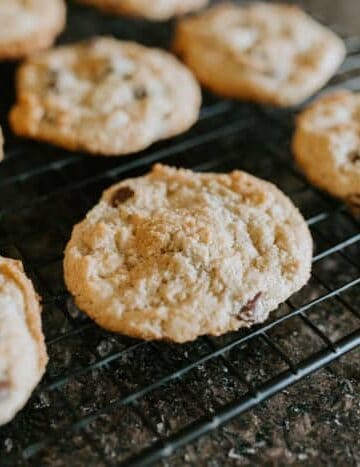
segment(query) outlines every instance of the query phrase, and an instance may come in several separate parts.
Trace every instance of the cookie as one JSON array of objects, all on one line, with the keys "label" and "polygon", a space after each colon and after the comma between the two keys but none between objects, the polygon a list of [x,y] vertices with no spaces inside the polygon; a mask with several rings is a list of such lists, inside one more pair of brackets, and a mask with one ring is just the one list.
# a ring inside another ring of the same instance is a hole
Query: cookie
[{"label": "cookie", "polygon": [[41,310],[38,298],[31,282],[26,276],[20,262],[0,257],[0,425],[4,424],[11,420],[15,415],[25,404],[44,373],[47,362],[47,354],[41,327]]},{"label": "cookie", "polygon": [[109,12],[117,14],[123,14],[136,17],[142,17],[149,20],[160,21],[167,20],[174,16],[185,14],[200,9],[208,4],[208,0],[134,0],[78,0],[82,3],[94,6]]},{"label": "cookie", "polygon": [[202,92],[192,74],[173,55],[158,49],[151,49],[132,42],[125,42],[107,37],[101,37],[73,45],[63,46],[36,56],[20,67],[17,79],[18,100],[10,114],[11,127],[16,134],[56,144],[71,150],[82,150],[89,153],[113,156],[137,152],[157,141],[186,131],[198,118]]},{"label": "cookie", "polygon": [[328,29],[318,23],[296,6],[275,4],[255,3],[242,6],[231,4],[224,4],[214,7],[203,14],[180,21],[177,27],[174,40],[174,49],[194,72],[201,83],[222,96],[256,101],[281,106],[290,106],[300,103],[324,85],[333,74],[345,57],[345,47],[341,39]]},{"label": "cookie", "polygon": [[349,203],[360,206],[360,94],[344,90],[325,95],[317,100],[298,116],[295,134],[293,140],[293,150],[297,162],[311,182],[335,196],[343,199]]},{"label": "cookie", "polygon": [[65,25],[66,13],[65,0],[0,0],[0,59],[20,59],[40,50],[47,48],[52,45],[56,37],[63,29]]},{"label": "cookie", "polygon": [[106,329],[145,339],[163,339],[180,343],[193,340],[202,335],[218,335],[264,321],[271,311],[306,283],[310,274],[312,251],[312,240],[306,223],[291,201],[272,184],[237,170],[229,174],[202,173],[156,165],[148,175],[123,181],[105,191],[101,200],[74,229],[66,249],[64,261],[65,281],[79,308]]}]

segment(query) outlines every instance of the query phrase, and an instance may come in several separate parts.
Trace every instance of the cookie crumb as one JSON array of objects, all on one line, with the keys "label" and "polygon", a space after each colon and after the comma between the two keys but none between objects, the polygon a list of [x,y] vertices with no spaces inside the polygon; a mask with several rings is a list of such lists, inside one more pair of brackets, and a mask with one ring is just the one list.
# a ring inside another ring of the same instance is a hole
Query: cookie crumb
[{"label": "cookie crumb", "polygon": [[6,438],[4,442],[4,446],[7,453],[11,452],[11,451],[13,448],[13,442],[11,438]]},{"label": "cookie crumb", "polygon": [[240,454],[236,452],[234,448],[231,448],[228,453],[228,457],[235,460],[242,461],[246,460],[246,458]]}]

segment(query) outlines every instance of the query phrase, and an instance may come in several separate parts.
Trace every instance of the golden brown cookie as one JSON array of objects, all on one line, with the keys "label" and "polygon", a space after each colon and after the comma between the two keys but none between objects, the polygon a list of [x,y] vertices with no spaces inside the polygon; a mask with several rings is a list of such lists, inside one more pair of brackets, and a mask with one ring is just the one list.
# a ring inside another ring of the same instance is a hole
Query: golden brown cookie
[{"label": "golden brown cookie", "polygon": [[126,0],[78,0],[82,3],[94,6],[106,11],[113,13],[145,18],[149,20],[160,21],[166,20],[172,17],[188,13],[199,9],[207,5],[209,0]]},{"label": "golden brown cookie", "polygon": [[264,3],[252,3],[242,6],[226,3],[214,7],[200,15],[180,20],[175,34],[174,49],[183,59],[203,84],[215,92],[226,97],[243,99],[283,106],[288,106],[300,103],[324,85],[345,58],[345,48],[343,42],[331,31],[318,23],[296,6]]},{"label": "golden brown cookie", "polygon": [[100,201],[74,229],[65,252],[64,267],[66,283],[78,306],[104,328],[144,339],[164,339],[177,342],[190,341],[203,334],[218,335],[264,321],[272,310],[303,286],[309,278],[312,253],[312,240],[306,223],[292,202],[273,185],[244,172],[236,171],[229,174],[200,173],[156,165],[148,175],[123,181],[107,190]]},{"label": "golden brown cookie", "polygon": [[16,134],[56,144],[72,150],[82,150],[89,153],[116,156],[140,151],[156,141],[184,132],[197,121],[201,102],[201,94],[199,86],[192,74],[172,55],[162,50],[148,48],[132,42],[125,42],[107,37],[98,37],[82,43],[59,47],[30,59],[19,70],[17,80],[17,101],[10,115],[11,127]]},{"label": "golden brown cookie", "polygon": [[351,204],[360,207],[360,94],[344,90],[326,95],[317,100],[300,114],[297,120],[296,130],[293,141],[293,148],[296,160],[306,175],[314,184]]},{"label": "golden brown cookie", "polygon": [[4,424],[11,420],[15,415],[25,404],[44,373],[48,358],[41,326],[41,310],[38,298],[31,282],[26,276],[20,262],[0,257],[0,425]]},{"label": "golden brown cookie", "polygon": [[56,37],[64,29],[66,14],[66,9],[64,0],[0,0],[0,59],[19,59],[52,45]]}]

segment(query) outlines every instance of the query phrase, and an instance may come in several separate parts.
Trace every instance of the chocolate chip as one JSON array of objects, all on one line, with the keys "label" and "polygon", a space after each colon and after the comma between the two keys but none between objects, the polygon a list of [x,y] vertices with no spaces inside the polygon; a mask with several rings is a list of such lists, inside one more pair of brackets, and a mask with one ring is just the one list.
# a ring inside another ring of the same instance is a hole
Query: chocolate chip
[{"label": "chocolate chip", "polygon": [[357,164],[360,163],[360,151],[354,151],[350,153],[349,153],[348,157],[349,161],[353,164]]},{"label": "chocolate chip", "polygon": [[57,123],[57,117],[55,113],[50,110],[46,112],[45,113],[42,118],[43,118],[44,122],[45,121],[49,124],[53,125]]},{"label": "chocolate chip", "polygon": [[123,75],[122,78],[126,81],[131,80],[133,76],[133,74],[131,73],[127,73]]},{"label": "chocolate chip", "polygon": [[99,81],[100,81],[106,78],[111,74],[115,72],[114,68],[111,64],[107,64],[103,69],[101,73],[99,73]]},{"label": "chocolate chip", "polygon": [[148,95],[146,88],[143,86],[136,86],[134,89],[134,95],[135,99],[140,100],[141,100],[145,99]]},{"label": "chocolate chip", "polygon": [[6,380],[2,381],[0,381],[0,400],[3,399],[4,399],[8,396],[10,389],[10,381]]},{"label": "chocolate chip", "polygon": [[262,71],[263,75],[269,78],[280,80],[284,78],[284,75],[282,71],[281,70],[271,69],[269,68]]},{"label": "chocolate chip", "polygon": [[120,204],[124,203],[125,202],[129,199],[134,196],[135,192],[129,187],[125,186],[118,189],[113,195],[111,199],[111,206],[116,207]]},{"label": "chocolate chip", "polygon": [[256,306],[256,305],[262,294],[262,292],[258,292],[254,297],[255,298],[251,299],[243,306],[238,315],[238,319],[245,321],[254,321],[253,316],[253,312]]},{"label": "chocolate chip", "polygon": [[57,92],[59,92],[59,88],[58,86],[59,80],[59,76],[60,72],[57,70],[51,70],[49,71],[48,88],[51,90]]},{"label": "chocolate chip", "polygon": [[112,64],[110,64],[105,67],[103,72],[100,77],[100,79],[104,79],[111,74],[115,74],[120,75],[120,76],[124,81],[128,81],[132,79],[133,75],[132,73],[128,72],[124,73],[126,74],[121,75],[121,72],[117,71]]}]

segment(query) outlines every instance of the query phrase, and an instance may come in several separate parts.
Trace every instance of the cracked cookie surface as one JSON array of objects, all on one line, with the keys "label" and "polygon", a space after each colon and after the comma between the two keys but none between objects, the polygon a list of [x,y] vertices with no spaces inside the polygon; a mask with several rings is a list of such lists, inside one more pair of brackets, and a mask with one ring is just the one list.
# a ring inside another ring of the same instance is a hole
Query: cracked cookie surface
[{"label": "cracked cookie surface", "polygon": [[298,116],[296,129],[293,141],[293,149],[296,160],[307,176],[315,185],[344,200],[355,207],[360,209],[360,94],[344,90],[326,95],[318,99]]},{"label": "cracked cookie surface", "polygon": [[123,181],[104,192],[102,199],[74,229],[65,253],[64,266],[66,283],[78,306],[99,324],[107,329],[146,339],[165,339],[177,342],[190,341],[203,334],[218,335],[264,321],[271,311],[306,283],[310,273],[312,250],[312,240],[305,221],[289,199],[271,184],[243,172],[236,171],[229,174],[200,174],[185,170],[156,165],[148,175]]},{"label": "cracked cookie surface", "polygon": [[56,144],[71,150],[82,150],[89,153],[107,155],[122,155],[140,151],[156,141],[184,132],[197,121],[201,100],[200,88],[191,73],[172,55],[162,50],[150,49],[136,43],[120,41],[109,37],[98,37],[75,45],[63,46],[36,56],[20,67],[17,79],[17,102],[10,113],[10,122],[15,133]]},{"label": "cracked cookie surface", "polygon": [[300,103],[324,85],[345,58],[345,47],[342,41],[330,30],[318,23],[296,6],[275,4],[255,3],[243,6],[232,4],[219,5],[197,16],[180,20],[175,34],[174,48],[203,84],[215,92],[226,97],[244,99],[284,106],[294,105]]},{"label": "cracked cookie surface", "polygon": [[41,310],[38,298],[31,282],[26,276],[20,262],[0,257],[0,425],[4,424],[11,420],[15,415],[25,404],[44,373],[47,361],[47,354],[41,327]]},{"label": "cracked cookie surface", "polygon": [[149,20],[166,20],[172,17],[192,12],[201,8],[208,4],[208,0],[134,0],[79,0],[81,3],[94,6],[109,12],[128,15],[138,17],[143,17]]},{"label": "cracked cookie surface", "polygon": [[66,11],[64,0],[0,0],[0,59],[17,59],[25,57],[37,51],[48,47],[52,45],[57,35],[61,32],[65,25]]}]

